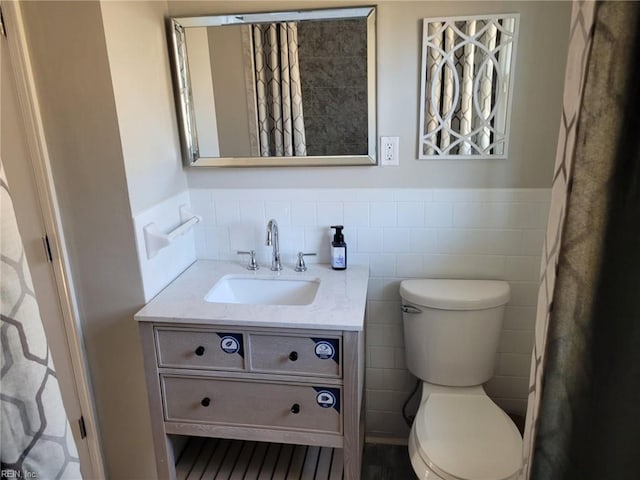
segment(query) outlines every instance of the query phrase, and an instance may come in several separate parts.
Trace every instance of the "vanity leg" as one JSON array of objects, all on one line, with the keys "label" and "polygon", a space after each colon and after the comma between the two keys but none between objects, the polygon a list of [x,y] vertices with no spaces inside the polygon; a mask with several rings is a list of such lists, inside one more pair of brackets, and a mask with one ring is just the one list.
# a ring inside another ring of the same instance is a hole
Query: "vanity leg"
[{"label": "vanity leg", "polygon": [[175,480],[175,463],[172,444],[167,435],[164,428],[163,418],[164,418],[161,401],[161,390],[158,372],[156,362],[155,342],[152,324],[143,322],[139,322],[139,329],[145,365],[145,375],[149,404],[155,458],[156,462],[157,476],[158,480]]},{"label": "vanity leg", "polygon": [[360,480],[363,444],[360,418],[362,401],[364,364],[364,332],[350,331],[345,331],[343,335],[343,364],[344,386],[344,446],[343,450],[344,462],[344,480]]}]

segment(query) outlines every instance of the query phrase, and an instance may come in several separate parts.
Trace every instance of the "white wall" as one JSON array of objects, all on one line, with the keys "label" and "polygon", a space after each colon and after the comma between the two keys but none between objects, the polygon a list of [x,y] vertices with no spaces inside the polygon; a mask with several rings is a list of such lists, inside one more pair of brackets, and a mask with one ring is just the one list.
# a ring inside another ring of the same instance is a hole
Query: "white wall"
[{"label": "white wall", "polygon": [[[380,1],[378,5],[377,23],[378,135],[400,136],[400,167],[391,169],[352,167],[205,170],[191,169],[187,172],[189,186],[196,188],[289,188],[293,186],[319,188],[333,187],[456,188],[546,188],[550,186],[560,114],[565,62],[567,50],[570,2],[428,1]],[[490,160],[416,161],[419,102],[421,19],[431,16],[480,14],[489,13],[521,13],[520,36],[513,79],[515,83],[509,158],[503,161]],[[257,2],[235,1],[169,1],[169,13],[173,16],[251,11],[286,10],[324,6],[345,6],[345,1],[267,1]],[[372,3],[355,1],[348,5]]]},{"label": "white wall", "polygon": [[164,22],[167,11],[167,3],[159,1],[107,1],[100,4],[110,72],[112,83],[132,214],[136,214],[161,201],[186,190],[186,177],[180,160],[181,156],[176,125],[168,52]]}]

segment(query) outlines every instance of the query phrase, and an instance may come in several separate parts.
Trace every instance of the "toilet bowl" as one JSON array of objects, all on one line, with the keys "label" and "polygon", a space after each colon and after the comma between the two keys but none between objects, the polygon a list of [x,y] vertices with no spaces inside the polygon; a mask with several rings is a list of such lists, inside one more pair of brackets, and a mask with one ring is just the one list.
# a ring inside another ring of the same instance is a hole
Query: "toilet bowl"
[{"label": "toilet bowl", "polygon": [[517,478],[521,470],[522,438],[514,423],[485,393],[482,384],[493,376],[495,356],[501,329],[504,306],[509,299],[509,286],[506,282],[479,280],[444,280],[425,279],[402,281],[401,288],[407,366],[412,373],[422,380],[421,401],[409,436],[409,454],[414,471],[420,480],[509,480]]}]

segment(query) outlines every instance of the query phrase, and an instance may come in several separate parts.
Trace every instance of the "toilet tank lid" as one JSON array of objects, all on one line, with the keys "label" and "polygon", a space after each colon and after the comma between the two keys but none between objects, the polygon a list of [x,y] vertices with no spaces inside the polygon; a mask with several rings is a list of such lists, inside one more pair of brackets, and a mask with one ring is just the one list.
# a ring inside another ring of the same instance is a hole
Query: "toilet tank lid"
[{"label": "toilet tank lid", "polygon": [[402,281],[400,287],[400,294],[403,299],[419,306],[450,310],[471,310],[492,308],[506,304],[510,297],[510,289],[509,284],[503,281],[487,280],[428,279],[412,279]]}]

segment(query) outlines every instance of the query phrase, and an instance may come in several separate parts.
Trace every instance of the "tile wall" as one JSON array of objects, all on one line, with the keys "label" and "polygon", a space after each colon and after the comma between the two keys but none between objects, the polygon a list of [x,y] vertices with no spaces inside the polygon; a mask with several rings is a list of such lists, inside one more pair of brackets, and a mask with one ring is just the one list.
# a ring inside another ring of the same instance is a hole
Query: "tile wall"
[{"label": "tile wall", "polygon": [[507,309],[497,361],[496,376],[485,386],[490,394],[506,411],[523,414],[526,408],[530,355],[532,345],[541,250],[549,203],[548,189],[229,189],[190,189],[192,209],[204,219],[195,229],[196,258],[247,261],[236,254],[237,250],[255,249],[262,265],[269,266],[270,250],[264,245],[266,222],[275,217],[280,227],[281,249],[285,266],[292,268],[297,251],[318,253],[309,261],[327,263],[329,258],[330,225],[344,224],[349,263],[369,264],[370,272],[366,326],[367,341],[366,376],[367,432],[369,436],[406,438],[408,431],[400,412],[405,399],[416,383],[405,367],[403,337],[398,289],[401,279],[416,277],[505,279],[511,284],[512,297]]}]

